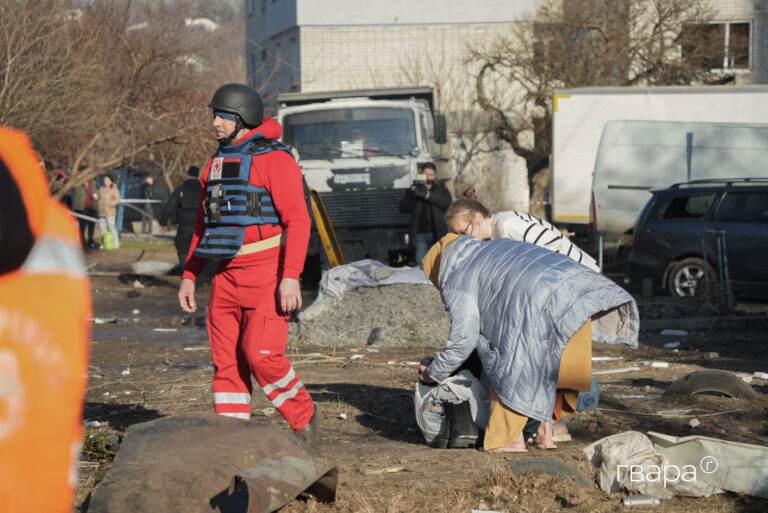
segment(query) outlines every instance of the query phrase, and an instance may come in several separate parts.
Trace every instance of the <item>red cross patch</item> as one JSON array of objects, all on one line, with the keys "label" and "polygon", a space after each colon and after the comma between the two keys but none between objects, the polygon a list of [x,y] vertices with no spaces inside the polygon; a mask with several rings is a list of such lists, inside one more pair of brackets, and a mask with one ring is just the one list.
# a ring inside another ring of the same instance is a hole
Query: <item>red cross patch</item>
[{"label": "red cross patch", "polygon": [[214,158],[211,168],[210,179],[214,180],[221,179],[222,173],[223,162],[223,158]]}]

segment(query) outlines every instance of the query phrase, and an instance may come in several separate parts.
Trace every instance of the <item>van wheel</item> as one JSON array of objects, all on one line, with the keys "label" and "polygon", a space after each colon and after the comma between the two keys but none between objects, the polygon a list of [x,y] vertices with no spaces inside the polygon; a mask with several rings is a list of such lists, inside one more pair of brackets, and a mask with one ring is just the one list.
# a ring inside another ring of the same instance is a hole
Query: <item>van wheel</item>
[{"label": "van wheel", "polygon": [[708,273],[711,287],[717,283],[717,276],[712,266],[706,263],[701,258],[692,257],[670,264],[668,274],[668,289],[672,296],[685,297],[703,296],[705,292],[706,281],[704,272]]}]

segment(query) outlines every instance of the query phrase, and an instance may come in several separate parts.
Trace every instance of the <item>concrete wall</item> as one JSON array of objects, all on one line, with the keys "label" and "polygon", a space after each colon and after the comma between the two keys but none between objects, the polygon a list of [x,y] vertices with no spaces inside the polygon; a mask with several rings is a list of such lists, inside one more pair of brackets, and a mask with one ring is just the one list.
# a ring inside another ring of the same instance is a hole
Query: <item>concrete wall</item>
[{"label": "concrete wall", "polygon": [[533,11],[536,0],[418,0],[390,0],[383,2],[376,0],[278,0],[272,4],[293,3],[298,6],[298,21],[301,26],[338,26],[405,25],[472,24],[479,23],[488,24],[518,20],[520,16]]}]

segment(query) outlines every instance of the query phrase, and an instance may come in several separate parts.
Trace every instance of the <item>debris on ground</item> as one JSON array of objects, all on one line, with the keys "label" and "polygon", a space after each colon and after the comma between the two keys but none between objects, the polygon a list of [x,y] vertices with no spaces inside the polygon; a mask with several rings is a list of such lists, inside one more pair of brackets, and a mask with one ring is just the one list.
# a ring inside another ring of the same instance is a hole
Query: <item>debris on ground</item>
[{"label": "debris on ground", "polygon": [[274,512],[305,491],[325,503],[335,500],[337,481],[336,467],[319,457],[286,431],[258,422],[246,422],[228,417],[209,414],[168,417],[135,425],[129,428],[113,466],[93,493],[88,511],[92,513],[174,513],[182,511],[201,511],[200,504],[210,505],[215,511]]},{"label": "debris on ground", "polygon": [[649,431],[648,435],[657,451],[681,469],[688,467],[695,469],[696,481],[736,493],[745,494],[757,497],[768,498],[768,448],[752,444],[741,443],[700,436],[677,437]]},{"label": "debris on ground", "polygon": [[664,336],[688,336],[688,332],[686,330],[672,329],[663,329],[660,334]]},{"label": "debris on ground", "polygon": [[720,488],[691,477],[691,471],[695,477],[695,470],[683,468],[686,464],[659,453],[647,435],[634,431],[627,431],[600,439],[584,448],[583,452],[594,465],[600,469],[599,478],[600,489],[610,494],[624,490],[629,493],[636,493],[655,496],[665,499],[669,499],[675,496],[705,497],[724,492]]},{"label": "debris on ground", "polygon": [[757,399],[758,395],[752,387],[747,384],[741,376],[726,371],[716,370],[705,370],[691,373],[681,377],[674,381],[667,389],[665,393],[669,395],[685,395],[707,393],[716,393],[733,398]]}]

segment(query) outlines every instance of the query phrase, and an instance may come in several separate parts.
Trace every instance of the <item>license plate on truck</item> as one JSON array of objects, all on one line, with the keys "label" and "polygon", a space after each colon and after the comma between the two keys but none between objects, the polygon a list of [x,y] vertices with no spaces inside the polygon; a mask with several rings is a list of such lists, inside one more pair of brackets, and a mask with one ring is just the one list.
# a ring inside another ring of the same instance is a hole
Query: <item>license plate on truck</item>
[{"label": "license plate on truck", "polygon": [[370,186],[370,175],[367,173],[353,173],[349,174],[334,174],[334,184],[363,183]]}]

